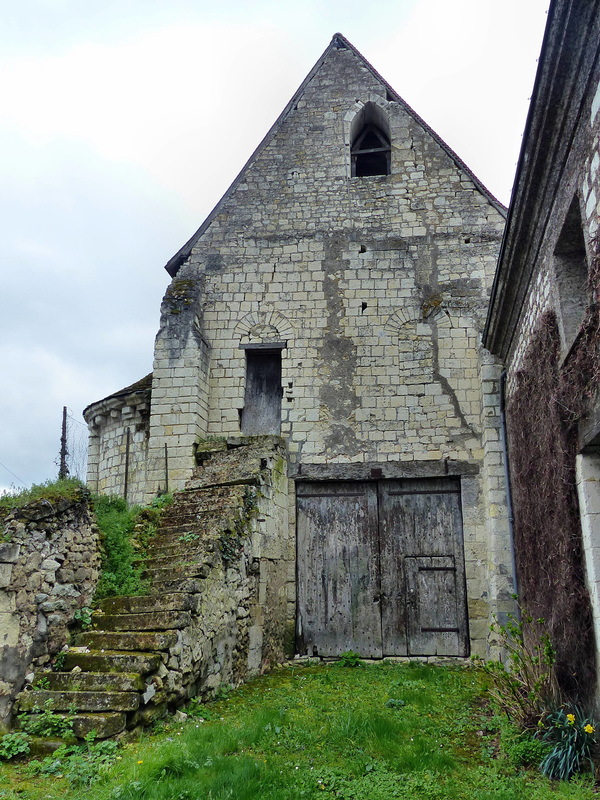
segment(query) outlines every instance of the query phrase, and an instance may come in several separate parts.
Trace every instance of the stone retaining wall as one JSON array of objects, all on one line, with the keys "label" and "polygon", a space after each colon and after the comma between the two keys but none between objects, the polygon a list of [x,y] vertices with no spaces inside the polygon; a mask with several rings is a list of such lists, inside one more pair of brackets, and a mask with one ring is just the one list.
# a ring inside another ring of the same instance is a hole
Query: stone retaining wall
[{"label": "stone retaining wall", "polygon": [[37,501],[4,514],[2,520],[3,540],[0,544],[0,726],[7,724],[14,698],[24,682],[27,673],[50,663],[51,657],[62,648],[68,637],[67,630],[76,610],[90,603],[95,590],[100,568],[99,533],[89,503],[89,493],[83,489],[72,499],[63,498]]}]

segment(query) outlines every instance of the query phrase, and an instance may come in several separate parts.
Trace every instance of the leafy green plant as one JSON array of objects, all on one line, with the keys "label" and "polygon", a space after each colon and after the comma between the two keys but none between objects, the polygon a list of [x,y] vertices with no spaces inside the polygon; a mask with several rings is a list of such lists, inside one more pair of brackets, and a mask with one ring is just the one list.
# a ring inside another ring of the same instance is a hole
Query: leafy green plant
[{"label": "leafy green plant", "polygon": [[88,786],[98,780],[116,760],[119,746],[117,742],[110,740],[103,741],[95,744],[95,732],[93,731],[86,735],[84,744],[63,745],[40,762],[34,762],[31,771],[35,774],[62,776],[66,777],[70,784],[75,787]]},{"label": "leafy green plant", "polygon": [[[544,619],[535,620],[529,615],[523,614],[520,621],[509,614],[507,624],[501,624],[495,621],[491,628],[498,636],[500,644],[507,654],[507,662],[490,661],[484,666],[493,681],[488,693],[498,705],[519,728],[535,730],[539,720],[549,709],[554,708],[559,704],[559,692],[554,673],[555,654],[549,637],[544,628]],[[525,636],[524,625],[529,627]]]},{"label": "leafy green plant", "polygon": [[560,708],[552,712],[545,717],[541,724],[542,736],[543,741],[553,745],[551,750],[540,763],[540,770],[546,777],[562,780],[569,780],[574,774],[583,770],[585,766],[590,766],[593,772],[594,767],[591,756],[596,740],[595,734],[596,726],[581,710],[578,706]]},{"label": "leafy green plant", "polygon": [[548,745],[538,738],[528,730],[524,731],[520,730],[508,719],[505,717],[498,720],[501,750],[510,764],[516,767],[538,767],[548,751]]},{"label": "leafy green plant", "polygon": [[26,732],[22,731],[16,731],[6,734],[0,738],[0,760],[8,761],[13,758],[20,756],[28,755],[30,750],[29,742],[30,738]]},{"label": "leafy green plant", "polygon": [[214,713],[209,706],[197,698],[192,698],[187,708],[185,709],[188,716],[194,718],[199,718],[208,721],[214,719]]},{"label": "leafy green plant", "polygon": [[386,708],[397,709],[405,706],[406,702],[403,700],[395,698],[389,698],[384,704]]},{"label": "leafy green plant", "polygon": [[339,665],[343,667],[347,667],[351,668],[359,666],[363,664],[362,660],[359,654],[351,650],[345,651],[347,652],[342,653],[339,659]]},{"label": "leafy green plant", "polygon": [[48,737],[55,736],[68,739],[73,737],[73,721],[76,712],[74,708],[70,708],[67,714],[55,713],[52,709],[52,700],[47,700],[42,708],[36,706],[29,712],[24,712],[18,715],[21,730],[32,736]]},{"label": "leafy green plant", "polygon": [[59,672],[63,670],[66,657],[66,651],[61,651],[56,654],[53,660],[52,665],[52,671]]},{"label": "leafy green plant", "polygon": [[87,606],[83,606],[82,608],[76,610],[73,615],[74,619],[79,625],[83,631],[88,630],[92,625],[92,616],[93,612],[91,608]]},{"label": "leafy green plant", "polygon": [[190,531],[189,531],[179,537],[179,541],[186,544],[190,544],[198,541],[199,537],[199,533]]},{"label": "leafy green plant", "polygon": [[169,506],[173,503],[173,493],[163,493],[154,498],[151,503],[151,507],[157,509],[161,510]]},{"label": "leafy green plant", "polygon": [[[102,536],[102,569],[95,596],[95,601],[110,596],[128,596],[144,594],[148,587],[142,577],[145,567],[142,558],[143,554],[134,545],[134,532],[142,509],[136,508],[129,509],[124,499],[117,497],[96,497],[93,502]],[[145,523],[155,528],[155,522],[152,518]]]}]

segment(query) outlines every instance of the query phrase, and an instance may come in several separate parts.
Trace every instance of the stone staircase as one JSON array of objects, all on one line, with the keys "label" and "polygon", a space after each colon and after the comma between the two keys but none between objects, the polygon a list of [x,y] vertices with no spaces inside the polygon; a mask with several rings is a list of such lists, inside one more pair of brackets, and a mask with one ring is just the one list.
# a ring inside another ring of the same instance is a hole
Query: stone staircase
[{"label": "stone staircase", "polygon": [[[147,596],[105,598],[93,616],[93,630],[78,634],[63,656],[60,671],[37,671],[31,685],[17,697],[18,713],[46,710],[72,716],[74,735],[80,739],[93,730],[98,738],[107,738],[142,728],[191,697],[213,693],[221,683],[237,683],[246,676],[248,628],[258,589],[258,570],[252,571],[251,535],[256,526],[257,498],[268,486],[274,461],[273,448],[281,447],[278,441],[260,457],[250,449],[241,460],[239,450],[219,443],[183,491],[175,494],[173,505],[163,510],[159,530],[149,544],[145,565],[151,588]],[[266,451],[264,441],[258,455]],[[216,468],[209,457],[217,459]]]}]

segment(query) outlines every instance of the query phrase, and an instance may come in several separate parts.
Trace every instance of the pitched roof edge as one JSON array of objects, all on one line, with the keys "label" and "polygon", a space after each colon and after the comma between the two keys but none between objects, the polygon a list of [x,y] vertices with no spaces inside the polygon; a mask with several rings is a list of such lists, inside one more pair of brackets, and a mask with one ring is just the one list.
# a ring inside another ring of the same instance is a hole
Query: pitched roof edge
[{"label": "pitched roof edge", "polygon": [[91,403],[83,410],[82,414],[87,423],[87,417],[92,412],[110,400],[125,397],[129,395],[151,393],[153,372],[151,372],[138,381],[99,400]]},{"label": "pitched roof edge", "polygon": [[166,264],[165,269],[173,278],[182,264],[189,257],[194,245],[208,227],[224,203],[233,192],[241,180],[246,170],[254,159],[260,154],[292,109],[294,105],[323,63],[330,50],[336,46],[336,38],[340,34],[335,34],[330,43],[300,85],[280,114],[240,170],[234,180],[195,233]]},{"label": "pitched roof edge", "polygon": [[[592,57],[580,62],[581,54],[588,46],[588,38],[597,41],[600,24],[600,1],[596,0],[581,5],[577,0],[552,0],[550,4],[514,181],[508,217],[498,258],[483,335],[483,345],[505,362],[509,356],[520,314],[532,279],[537,256],[531,249],[533,238],[537,248],[541,241],[532,235],[532,228],[523,224],[523,220],[533,220],[536,200],[550,195],[560,183],[570,150],[569,139],[578,124],[587,95],[589,81],[600,63],[600,52],[597,48]],[[542,112],[546,96],[555,84],[562,92],[577,64],[581,80],[582,94],[575,104],[555,110],[549,123]],[[560,157],[560,170],[555,173],[560,177],[546,178],[542,184],[535,181],[536,169],[549,160],[556,159],[558,150]],[[556,133],[555,150],[537,151],[538,138],[547,130]],[[568,37],[577,47],[567,48],[566,43]],[[544,216],[544,230],[548,220]]]},{"label": "pitched roof edge", "polygon": [[400,103],[406,111],[438,143],[456,165],[467,174],[492,205],[504,218],[507,214],[507,207],[498,200],[477,177],[459,156],[455,152],[393,88],[358,50],[342,35],[338,33],[333,36],[332,44],[337,37],[361,59],[372,73]]},{"label": "pitched roof edge", "polygon": [[195,244],[209,226],[224,203],[234,191],[251,162],[259,155],[285,119],[332,49],[350,49],[385,87],[403,107],[406,111],[443,149],[460,170],[465,172],[490,203],[502,216],[506,217],[507,209],[485,186],[444,140],[433,130],[391,86],[359,51],[339,32],[334,34],[331,41],[261,141],[242,167],[234,180],[195,233],[190,238],[165,265],[166,270],[173,278],[183,263],[189,256]]}]

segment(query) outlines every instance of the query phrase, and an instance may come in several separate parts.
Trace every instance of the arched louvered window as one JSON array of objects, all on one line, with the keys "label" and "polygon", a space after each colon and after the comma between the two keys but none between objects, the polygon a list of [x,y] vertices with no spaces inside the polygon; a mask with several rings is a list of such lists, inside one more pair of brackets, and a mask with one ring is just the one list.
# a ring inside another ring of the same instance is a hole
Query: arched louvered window
[{"label": "arched louvered window", "polygon": [[352,124],[351,155],[352,177],[384,175],[390,174],[391,168],[391,150],[389,132],[389,128],[385,114],[375,103],[368,102],[359,113]]}]

